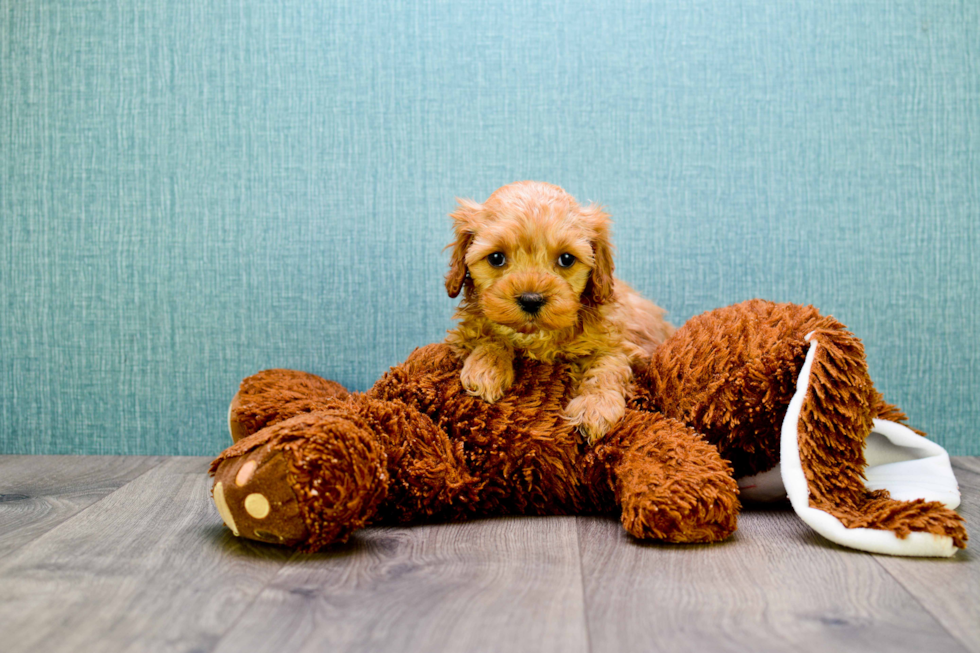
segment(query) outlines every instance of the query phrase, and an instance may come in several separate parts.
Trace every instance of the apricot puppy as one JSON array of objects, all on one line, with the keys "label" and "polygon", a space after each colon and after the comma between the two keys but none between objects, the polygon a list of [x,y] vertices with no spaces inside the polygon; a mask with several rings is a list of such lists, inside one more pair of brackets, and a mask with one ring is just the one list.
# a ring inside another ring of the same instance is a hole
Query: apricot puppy
[{"label": "apricot puppy", "polygon": [[451,298],[466,292],[455,316],[457,324],[446,340],[465,359],[460,379],[467,392],[492,403],[500,399],[514,381],[513,361],[516,354],[547,362],[568,361],[572,367],[575,395],[565,408],[566,414],[591,444],[603,436],[625,413],[625,397],[632,379],[632,363],[648,359],[654,349],[675,329],[663,319],[664,311],[614,277],[609,216],[596,206],[582,207],[561,188],[547,183],[526,181],[500,187],[484,204],[462,199],[452,215],[455,235],[446,287]]}]

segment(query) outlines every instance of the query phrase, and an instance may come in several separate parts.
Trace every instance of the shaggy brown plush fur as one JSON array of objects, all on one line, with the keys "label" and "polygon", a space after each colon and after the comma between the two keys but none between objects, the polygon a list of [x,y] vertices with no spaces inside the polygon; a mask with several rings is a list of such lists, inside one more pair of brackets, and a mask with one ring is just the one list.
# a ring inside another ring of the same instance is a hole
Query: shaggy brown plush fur
[{"label": "shaggy brown plush fur", "polygon": [[[624,527],[637,537],[653,537],[672,542],[717,541],[734,532],[738,509],[737,490],[729,467],[714,448],[682,423],[649,413],[630,411],[596,448],[586,447],[562,411],[572,389],[567,367],[517,358],[514,387],[493,405],[467,394],[458,379],[462,361],[445,345],[431,345],[415,351],[406,362],[385,374],[369,393],[342,397],[311,379],[303,383],[308,401],[284,403],[285,412],[274,414],[278,396],[293,397],[298,373],[271,369],[253,378],[234,400],[240,411],[255,409],[254,414],[236,413],[239,423],[270,424],[229,448],[211,464],[217,481],[243,495],[280,495],[282,487],[289,487],[302,509],[288,521],[288,535],[279,536],[271,523],[257,535],[244,527],[241,534],[313,550],[345,538],[364,523],[410,522],[425,519],[453,520],[501,514],[616,514],[622,505]],[[253,456],[260,471],[268,458],[267,445],[282,453],[290,472],[271,489],[269,479],[257,473],[237,487],[238,470]],[[251,522],[244,509],[232,505],[237,522]],[[293,533],[306,532],[301,542]],[[305,429],[307,438],[294,437]]]},{"label": "shaggy brown plush fur", "polygon": [[447,344],[425,346],[383,376],[367,394],[349,394],[337,385],[297,371],[271,370],[246,379],[232,404],[231,420],[246,436],[214,460],[215,499],[227,523],[245,536],[314,550],[344,539],[364,524],[458,519],[501,514],[616,514],[634,537],[677,542],[714,542],[734,532],[739,505],[734,476],[772,469],[779,457],[779,430],[807,352],[810,331],[821,345],[801,418],[800,448],[813,505],[839,517],[846,525],[893,530],[900,538],[915,530],[952,536],[960,548],[967,538],[960,517],[936,503],[892,501],[884,492],[867,492],[861,480],[864,464],[861,445],[875,416],[905,419],[898,409],[885,403],[870,384],[860,343],[834,319],[820,316],[815,309],[755,300],[693,318],[657,350],[647,365],[637,370],[625,417],[594,445],[584,443],[562,412],[574,389],[568,364],[514,358],[515,383],[493,405],[467,393],[459,380],[463,359]]}]

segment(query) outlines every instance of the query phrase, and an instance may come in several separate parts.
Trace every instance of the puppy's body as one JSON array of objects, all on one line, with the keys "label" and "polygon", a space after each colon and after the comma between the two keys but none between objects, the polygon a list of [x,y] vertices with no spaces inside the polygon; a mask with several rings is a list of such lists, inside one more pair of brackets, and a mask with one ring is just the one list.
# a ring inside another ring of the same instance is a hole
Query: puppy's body
[{"label": "puppy's body", "polygon": [[468,392],[491,402],[500,398],[514,380],[513,361],[516,354],[548,362],[564,360],[572,364],[576,393],[565,412],[592,443],[622,417],[633,365],[645,359],[674,329],[663,319],[664,311],[612,276],[613,268],[608,216],[596,206],[582,207],[559,187],[538,182],[520,182],[499,188],[483,205],[464,200],[453,214],[456,237],[446,289],[453,298],[466,289],[456,317],[459,322],[446,339],[465,360],[460,379]]}]

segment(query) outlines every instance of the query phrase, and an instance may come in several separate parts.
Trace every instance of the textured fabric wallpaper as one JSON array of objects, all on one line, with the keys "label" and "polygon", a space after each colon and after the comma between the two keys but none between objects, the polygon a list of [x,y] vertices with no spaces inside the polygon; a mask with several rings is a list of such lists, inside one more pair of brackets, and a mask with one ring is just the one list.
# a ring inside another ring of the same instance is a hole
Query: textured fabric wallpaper
[{"label": "textured fabric wallpaper", "polygon": [[242,377],[265,367],[304,368],[361,390],[417,346],[439,340],[451,324],[452,303],[442,289],[454,196],[484,198],[499,185],[521,179],[544,179],[606,206],[616,221],[618,275],[666,307],[678,323],[701,311],[756,296],[817,305],[846,323],[864,340],[878,387],[954,454],[980,454],[980,332],[980,3],[876,0],[788,3],[765,0],[476,2],[255,0],[0,0],[0,453],[215,454],[227,445],[226,406]]}]

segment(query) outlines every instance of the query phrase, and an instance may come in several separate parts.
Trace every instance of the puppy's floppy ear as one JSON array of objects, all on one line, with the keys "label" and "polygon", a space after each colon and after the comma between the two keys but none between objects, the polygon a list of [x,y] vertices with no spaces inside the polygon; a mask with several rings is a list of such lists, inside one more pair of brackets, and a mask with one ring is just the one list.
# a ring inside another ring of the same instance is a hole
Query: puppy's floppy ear
[{"label": "puppy's floppy ear", "polygon": [[460,292],[466,280],[468,270],[465,261],[466,252],[474,237],[476,225],[483,210],[482,206],[470,200],[457,198],[458,208],[450,214],[454,224],[455,241],[446,247],[453,249],[450,258],[450,268],[445,280],[447,291],[450,297],[455,298]]},{"label": "puppy's floppy ear", "polygon": [[609,215],[596,205],[591,205],[580,210],[581,219],[593,230],[594,236],[592,240],[593,255],[594,261],[589,281],[583,293],[583,299],[592,304],[602,304],[611,301],[614,295],[614,276],[613,247],[611,241],[610,226],[611,222]]}]

